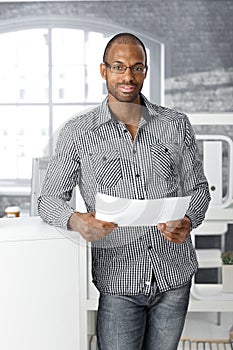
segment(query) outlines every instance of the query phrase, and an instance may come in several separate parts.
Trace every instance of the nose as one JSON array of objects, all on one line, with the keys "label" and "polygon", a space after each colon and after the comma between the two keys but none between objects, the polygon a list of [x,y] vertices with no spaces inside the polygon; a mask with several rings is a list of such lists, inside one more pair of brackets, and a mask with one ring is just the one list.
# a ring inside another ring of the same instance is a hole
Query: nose
[{"label": "nose", "polygon": [[131,67],[127,67],[123,75],[125,80],[128,81],[129,81],[133,80],[133,76],[134,77],[132,72],[130,68]]}]

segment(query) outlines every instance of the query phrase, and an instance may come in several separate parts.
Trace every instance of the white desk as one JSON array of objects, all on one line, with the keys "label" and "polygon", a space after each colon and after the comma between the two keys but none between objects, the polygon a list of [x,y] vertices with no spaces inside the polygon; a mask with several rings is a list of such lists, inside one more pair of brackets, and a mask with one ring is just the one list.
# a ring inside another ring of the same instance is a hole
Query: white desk
[{"label": "white desk", "polygon": [[[91,269],[90,248],[87,250],[87,244],[77,233],[64,231],[46,224],[38,217],[11,219],[0,219],[0,275],[1,279],[0,298],[0,350],[7,350],[84,350],[88,350],[88,339],[90,335],[95,333],[94,325],[95,315],[98,304],[98,293],[91,281]],[[216,312],[220,311],[233,312],[233,300],[197,300],[192,295],[190,299],[189,312]],[[64,233],[68,234],[75,242],[64,238]]]},{"label": "white desk", "polygon": [[79,350],[79,336],[78,331],[79,325],[78,288],[78,247],[63,236],[60,230],[46,224],[38,217],[11,219],[0,219],[0,276],[1,280],[0,295],[0,350]]}]

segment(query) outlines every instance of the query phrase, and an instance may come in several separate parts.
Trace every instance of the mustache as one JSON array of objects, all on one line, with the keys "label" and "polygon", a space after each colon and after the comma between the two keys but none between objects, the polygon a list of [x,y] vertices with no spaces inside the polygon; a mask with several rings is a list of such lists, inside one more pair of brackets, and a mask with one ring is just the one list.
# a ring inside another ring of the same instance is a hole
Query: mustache
[{"label": "mustache", "polygon": [[126,82],[122,82],[115,84],[118,86],[124,85],[125,86],[137,86],[137,84],[133,82],[129,82],[125,83]]}]

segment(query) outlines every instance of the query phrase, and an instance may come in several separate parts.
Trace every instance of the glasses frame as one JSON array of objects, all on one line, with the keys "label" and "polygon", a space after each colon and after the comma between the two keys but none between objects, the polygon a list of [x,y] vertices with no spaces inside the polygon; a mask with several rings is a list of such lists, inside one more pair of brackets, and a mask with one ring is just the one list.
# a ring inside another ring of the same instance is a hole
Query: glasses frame
[{"label": "glasses frame", "polygon": [[110,69],[111,73],[116,74],[124,74],[128,68],[129,68],[132,74],[137,75],[142,75],[146,73],[148,68],[148,66],[143,66],[141,67],[140,68],[143,68],[143,72],[142,72],[135,70],[136,71],[132,70],[135,68],[139,68],[139,67],[135,66],[130,66],[122,65],[122,71],[114,71],[113,68],[117,66],[117,64],[115,65],[110,65],[109,63],[105,62],[104,61],[104,65],[108,68]]}]

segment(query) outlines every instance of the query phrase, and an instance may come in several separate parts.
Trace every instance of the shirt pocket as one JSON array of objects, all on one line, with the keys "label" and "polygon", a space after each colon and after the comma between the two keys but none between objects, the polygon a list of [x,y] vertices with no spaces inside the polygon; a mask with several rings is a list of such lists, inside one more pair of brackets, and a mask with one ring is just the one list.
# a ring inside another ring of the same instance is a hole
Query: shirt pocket
[{"label": "shirt pocket", "polygon": [[110,188],[116,186],[118,182],[122,179],[122,171],[120,155],[118,149],[105,148],[103,149],[93,150],[90,158],[93,171],[96,181],[100,185]]},{"label": "shirt pocket", "polygon": [[150,150],[152,162],[153,170],[154,173],[161,178],[167,180],[172,179],[175,175],[176,177],[177,171],[176,160],[177,156],[174,155],[174,150],[176,153],[175,147],[172,146],[174,145],[168,144],[158,143],[154,143],[150,145]]}]

